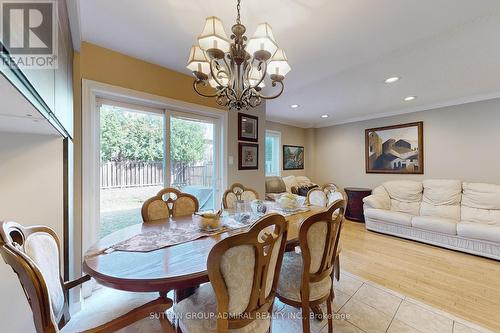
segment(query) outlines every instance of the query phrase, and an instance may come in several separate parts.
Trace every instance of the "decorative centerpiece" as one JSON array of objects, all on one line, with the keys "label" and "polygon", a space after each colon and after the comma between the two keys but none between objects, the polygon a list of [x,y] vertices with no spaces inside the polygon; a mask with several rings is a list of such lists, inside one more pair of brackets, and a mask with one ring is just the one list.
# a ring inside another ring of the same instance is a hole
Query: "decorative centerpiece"
[{"label": "decorative centerpiece", "polygon": [[217,230],[220,226],[220,217],[222,213],[222,209],[218,211],[214,212],[205,212],[199,213],[200,219],[198,219],[198,226],[203,230]]},{"label": "decorative centerpiece", "polygon": [[265,205],[264,201],[260,200],[253,200],[251,203],[251,208],[252,212],[259,215],[263,215],[265,214],[267,210],[267,206]]},{"label": "decorative centerpiece", "polygon": [[295,195],[294,195],[290,193],[285,193],[278,198],[276,202],[279,208],[285,211],[294,211],[298,209],[299,205],[298,201]]}]

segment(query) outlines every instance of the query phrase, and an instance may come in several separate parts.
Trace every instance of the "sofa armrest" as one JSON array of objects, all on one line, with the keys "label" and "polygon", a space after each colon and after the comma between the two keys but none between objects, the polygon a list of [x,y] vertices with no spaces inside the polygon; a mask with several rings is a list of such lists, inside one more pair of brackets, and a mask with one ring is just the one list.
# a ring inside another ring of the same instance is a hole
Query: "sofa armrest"
[{"label": "sofa armrest", "polygon": [[371,195],[364,198],[363,199],[364,204],[366,208],[371,208],[389,210],[390,208],[390,201],[387,201],[385,197],[375,195]]}]

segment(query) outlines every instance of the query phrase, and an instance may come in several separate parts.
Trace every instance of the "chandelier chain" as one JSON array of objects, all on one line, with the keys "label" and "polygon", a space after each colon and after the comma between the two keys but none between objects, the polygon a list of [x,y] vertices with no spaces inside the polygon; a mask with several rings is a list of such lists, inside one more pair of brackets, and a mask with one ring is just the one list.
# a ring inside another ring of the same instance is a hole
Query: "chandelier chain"
[{"label": "chandelier chain", "polygon": [[238,24],[241,24],[240,17],[240,8],[241,8],[240,6],[241,0],[237,0],[237,18],[236,20]]}]

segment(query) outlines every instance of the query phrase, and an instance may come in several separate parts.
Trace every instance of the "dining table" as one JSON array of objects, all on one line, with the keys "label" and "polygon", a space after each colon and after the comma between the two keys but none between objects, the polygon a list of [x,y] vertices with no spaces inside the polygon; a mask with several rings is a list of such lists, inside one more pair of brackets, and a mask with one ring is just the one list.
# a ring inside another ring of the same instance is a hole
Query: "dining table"
[{"label": "dining table", "polygon": [[[110,250],[114,245],[127,240],[135,236],[150,232],[168,233],[170,228],[188,227],[197,229],[202,216],[192,215],[175,217],[132,225],[105,236],[87,250],[84,257],[83,270],[100,284],[115,289],[133,292],[157,292],[166,297],[166,293],[173,290],[182,294],[181,290],[188,290],[209,281],[207,270],[207,259],[211,249],[219,241],[231,235],[242,232],[241,230],[230,230],[147,252]],[[283,214],[288,223],[287,243],[292,245],[297,242],[301,222],[309,216],[324,211],[326,208],[310,206],[303,210],[296,213]],[[234,211],[229,210],[226,214],[230,219]]]}]

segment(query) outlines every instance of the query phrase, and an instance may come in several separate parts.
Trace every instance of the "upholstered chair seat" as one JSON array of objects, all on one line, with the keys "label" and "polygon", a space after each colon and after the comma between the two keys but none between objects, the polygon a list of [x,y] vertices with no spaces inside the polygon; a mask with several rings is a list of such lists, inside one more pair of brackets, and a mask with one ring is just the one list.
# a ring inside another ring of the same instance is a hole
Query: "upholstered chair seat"
[{"label": "upholstered chair seat", "polygon": [[[217,313],[217,302],[215,294],[211,284],[208,283],[203,285],[191,296],[183,300],[174,306],[174,312],[177,318],[181,318],[179,321],[179,327],[182,332],[217,332],[217,323],[215,314]],[[229,329],[229,332],[235,333],[258,332],[268,332],[270,325],[270,319],[256,319],[246,326],[238,329]],[[198,315],[198,317],[192,316],[192,314]],[[204,320],[200,320],[200,318],[204,318]]]},{"label": "upholstered chair seat", "polygon": [[59,331],[62,333],[74,333],[89,330],[101,326],[142,306],[157,299],[158,293],[141,293],[120,291],[103,287],[103,290],[98,290],[84,305],[81,311],[72,316],[70,321]]},{"label": "upholstered chair seat", "polygon": [[[302,256],[294,252],[287,252],[284,256],[277,291],[279,295],[298,302],[301,302],[301,286],[303,267]],[[311,282],[309,285],[310,290],[309,300],[311,301],[319,299],[329,295],[332,284],[331,276],[328,276],[318,282]]]}]

